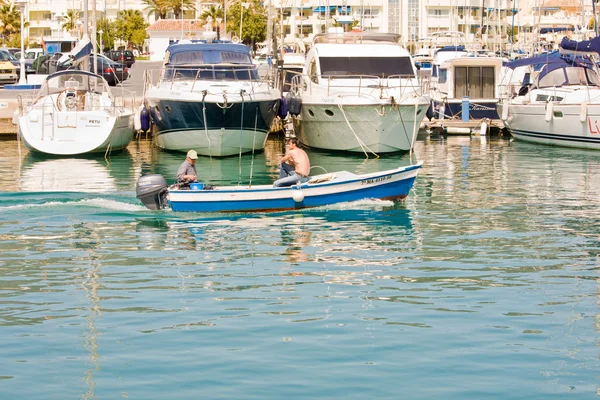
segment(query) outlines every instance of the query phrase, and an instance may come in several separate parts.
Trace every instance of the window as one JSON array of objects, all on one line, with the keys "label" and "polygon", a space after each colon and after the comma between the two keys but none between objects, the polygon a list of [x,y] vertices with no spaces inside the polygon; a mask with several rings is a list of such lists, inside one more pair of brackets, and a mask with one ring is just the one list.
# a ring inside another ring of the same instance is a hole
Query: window
[{"label": "window", "polygon": [[317,83],[318,83],[316,61],[313,59],[310,64],[309,71],[310,78],[312,82]]},{"label": "window", "polygon": [[471,98],[479,99],[484,98],[491,98],[495,97],[495,72],[494,67],[455,67],[454,71],[455,75],[454,84],[454,97],[459,98],[467,96]]},{"label": "window", "polygon": [[438,83],[446,83],[447,77],[447,69],[444,69],[440,68],[439,72]]},{"label": "window", "polygon": [[320,60],[322,76],[334,76],[342,79],[345,75],[349,78],[356,78],[360,75],[367,75],[376,76],[384,78],[393,75],[414,76],[413,65],[409,57],[322,57]]}]

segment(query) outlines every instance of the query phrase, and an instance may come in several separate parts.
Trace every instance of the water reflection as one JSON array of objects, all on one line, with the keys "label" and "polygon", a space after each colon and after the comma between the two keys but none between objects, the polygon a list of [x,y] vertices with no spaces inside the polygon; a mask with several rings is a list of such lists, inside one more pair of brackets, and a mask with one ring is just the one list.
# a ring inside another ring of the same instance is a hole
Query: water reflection
[{"label": "water reflection", "polygon": [[108,159],[96,156],[72,158],[54,158],[28,153],[24,157],[22,162],[18,190],[26,192],[46,192],[50,191],[61,192],[113,192],[117,191],[119,181],[131,179],[132,163],[131,154],[126,150],[113,155]]}]

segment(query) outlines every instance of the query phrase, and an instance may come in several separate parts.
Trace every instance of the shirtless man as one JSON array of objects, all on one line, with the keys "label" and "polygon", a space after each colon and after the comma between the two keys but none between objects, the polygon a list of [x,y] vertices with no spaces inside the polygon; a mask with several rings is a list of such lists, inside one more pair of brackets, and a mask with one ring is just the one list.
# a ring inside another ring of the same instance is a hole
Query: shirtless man
[{"label": "shirtless man", "polygon": [[295,185],[298,181],[305,182],[308,180],[308,176],[310,169],[310,162],[307,153],[298,147],[298,140],[295,138],[289,138],[287,142],[288,149],[286,153],[280,160],[280,179],[274,182],[274,187],[283,187]]}]

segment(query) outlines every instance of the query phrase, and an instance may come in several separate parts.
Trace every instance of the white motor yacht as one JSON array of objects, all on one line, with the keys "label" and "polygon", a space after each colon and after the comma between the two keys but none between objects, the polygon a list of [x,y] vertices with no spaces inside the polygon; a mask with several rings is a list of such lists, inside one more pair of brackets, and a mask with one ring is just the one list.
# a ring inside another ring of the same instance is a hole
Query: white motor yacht
[{"label": "white motor yacht", "polygon": [[[168,46],[163,67],[160,71],[151,71],[146,75],[145,102],[151,115],[154,144],[161,149],[185,152],[192,149],[205,156],[227,156],[262,150],[273,121],[277,114],[280,103],[280,91],[273,88],[269,82],[259,76],[257,65],[253,64],[249,48],[243,44],[223,43],[179,43]],[[152,72],[159,72],[157,83],[153,85]]]},{"label": "white motor yacht", "polygon": [[287,109],[294,117],[294,127],[297,136],[302,143],[310,147],[338,151],[376,153],[408,151],[413,147],[421,123],[429,105],[429,97],[423,94],[410,53],[399,42],[400,36],[396,34],[377,34],[356,32],[319,34],[314,37],[312,46],[307,55],[303,73],[293,78]]}]

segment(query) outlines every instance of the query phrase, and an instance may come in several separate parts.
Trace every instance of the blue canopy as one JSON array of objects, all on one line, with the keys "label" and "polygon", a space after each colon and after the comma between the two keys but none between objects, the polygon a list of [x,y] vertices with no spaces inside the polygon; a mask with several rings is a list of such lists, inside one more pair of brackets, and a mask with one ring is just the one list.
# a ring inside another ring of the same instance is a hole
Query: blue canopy
[{"label": "blue canopy", "polygon": [[592,52],[600,53],[600,37],[596,37],[590,40],[582,41],[578,42],[570,39],[568,37],[564,37],[560,43],[560,47],[566,50],[585,52]]},{"label": "blue canopy", "polygon": [[226,63],[241,64],[252,64],[251,56],[249,47],[243,44],[225,43],[186,43],[184,44],[172,44],[167,49],[170,55],[168,64],[173,65],[191,65],[214,64]]},{"label": "blue canopy", "polygon": [[530,65],[534,65],[534,70],[538,70],[540,66],[545,65],[551,63],[555,63],[564,64],[565,62],[558,51],[549,53],[538,56],[518,59],[513,61],[507,62],[504,63],[504,66],[514,69],[518,67]]},{"label": "blue canopy", "polygon": [[[314,9],[313,12],[326,12],[327,7],[325,6],[319,6]],[[330,6],[329,9],[330,13],[334,8],[334,6]]]},{"label": "blue canopy", "polygon": [[93,47],[92,43],[90,42],[89,38],[85,37],[81,40],[80,40],[70,53],[73,58],[73,64],[80,62],[86,57],[92,53]]}]

